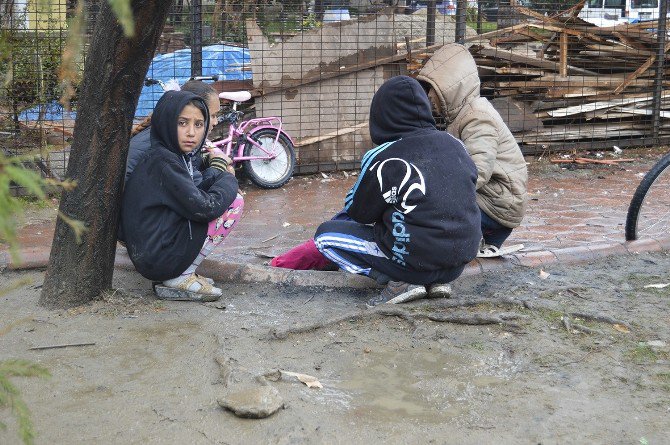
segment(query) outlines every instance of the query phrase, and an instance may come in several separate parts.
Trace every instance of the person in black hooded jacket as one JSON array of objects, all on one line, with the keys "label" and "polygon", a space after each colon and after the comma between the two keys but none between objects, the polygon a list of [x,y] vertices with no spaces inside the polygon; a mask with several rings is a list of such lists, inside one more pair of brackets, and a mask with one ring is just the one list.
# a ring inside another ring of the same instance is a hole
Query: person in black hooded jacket
[{"label": "person in black hooded jacket", "polygon": [[362,159],[360,176],[346,197],[344,210],[353,221],[335,219],[322,223],[317,230],[314,241],[319,251],[343,270],[371,277],[381,283],[389,282],[381,294],[368,302],[368,307],[384,302],[395,303],[431,296],[446,296],[450,291],[448,284],[459,276],[468,262],[475,258],[482,234],[479,209],[476,202],[477,170],[461,141],[436,128],[428,98],[418,81],[406,76],[397,76],[386,81],[375,94],[371,103],[369,127],[372,141],[379,146],[367,152]]},{"label": "person in black hooded jacket", "polygon": [[151,146],[139,159],[125,186],[122,200],[121,225],[128,253],[135,267],[145,278],[155,281],[162,281],[164,285],[185,291],[196,300],[214,300],[221,296],[221,289],[214,287],[211,280],[197,275],[195,271],[200,262],[226,237],[242,214],[243,200],[239,193],[236,177],[228,171],[226,159],[220,154],[210,153],[209,166],[202,171],[202,179],[197,186],[194,182],[192,160],[202,149],[209,124],[209,116],[206,101],[192,93],[183,91],[168,91],[159,100],[153,112],[150,138]]}]

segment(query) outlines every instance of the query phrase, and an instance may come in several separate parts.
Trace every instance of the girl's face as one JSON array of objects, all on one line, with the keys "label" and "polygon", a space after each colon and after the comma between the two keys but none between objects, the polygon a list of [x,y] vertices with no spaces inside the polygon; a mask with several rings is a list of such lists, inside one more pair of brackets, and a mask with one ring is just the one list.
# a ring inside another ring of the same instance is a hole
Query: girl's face
[{"label": "girl's face", "polygon": [[205,124],[205,119],[201,111],[194,105],[188,103],[182,110],[178,118],[178,139],[180,150],[184,153],[188,153],[196,149],[204,139],[206,131]]}]

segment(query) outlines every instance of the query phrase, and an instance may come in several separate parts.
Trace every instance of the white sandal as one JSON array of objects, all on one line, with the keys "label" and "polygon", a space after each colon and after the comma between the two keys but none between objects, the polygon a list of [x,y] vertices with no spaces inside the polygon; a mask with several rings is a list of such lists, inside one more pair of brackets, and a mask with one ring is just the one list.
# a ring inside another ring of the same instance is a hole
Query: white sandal
[{"label": "white sandal", "polygon": [[222,290],[212,285],[204,278],[195,274],[195,273],[185,278],[178,277],[174,279],[163,281],[163,286],[174,289],[191,293],[220,297],[222,294]]}]

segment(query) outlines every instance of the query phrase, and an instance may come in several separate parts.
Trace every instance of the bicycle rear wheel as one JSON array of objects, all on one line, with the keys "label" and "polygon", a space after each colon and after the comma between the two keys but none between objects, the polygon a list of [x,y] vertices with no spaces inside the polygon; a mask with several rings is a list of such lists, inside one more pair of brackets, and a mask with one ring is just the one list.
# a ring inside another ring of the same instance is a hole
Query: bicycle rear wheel
[{"label": "bicycle rear wheel", "polygon": [[[248,160],[243,162],[243,169],[252,182],[260,187],[270,189],[281,187],[289,181],[293,174],[296,162],[295,154],[293,145],[289,138],[284,134],[280,133],[277,139],[277,129],[265,128],[248,136],[258,143],[268,152],[272,152],[274,146],[276,157],[272,159],[266,159]],[[265,152],[248,142],[243,152],[245,156],[268,156]]]},{"label": "bicycle rear wheel", "polygon": [[665,236],[670,234],[670,154],[667,154],[656,163],[646,174],[637,188],[630,203],[627,216],[625,230],[626,240],[633,240],[645,238],[656,238]]}]

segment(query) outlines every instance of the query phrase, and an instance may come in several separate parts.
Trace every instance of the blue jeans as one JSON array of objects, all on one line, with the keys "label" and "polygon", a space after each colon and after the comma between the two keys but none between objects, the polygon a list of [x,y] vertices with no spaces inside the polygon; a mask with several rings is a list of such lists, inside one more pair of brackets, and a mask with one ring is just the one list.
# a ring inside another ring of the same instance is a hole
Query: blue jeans
[{"label": "blue jeans", "polygon": [[512,231],[512,229],[504,226],[499,223],[488,216],[485,212],[480,209],[481,215],[481,228],[485,244],[493,245],[500,248],[504,241],[508,238]]}]

